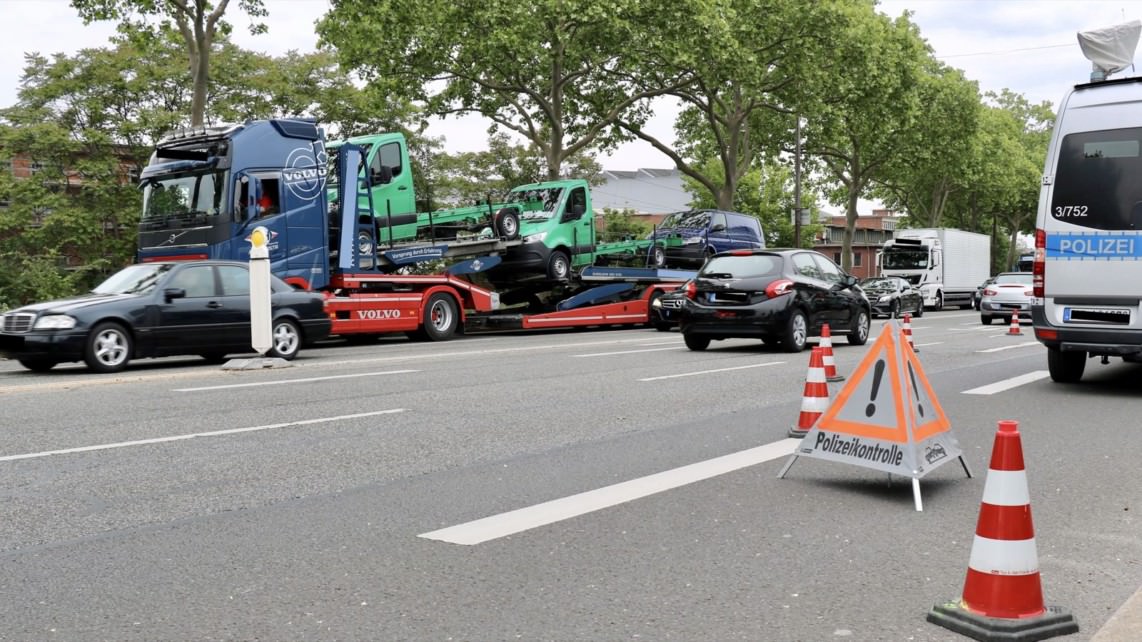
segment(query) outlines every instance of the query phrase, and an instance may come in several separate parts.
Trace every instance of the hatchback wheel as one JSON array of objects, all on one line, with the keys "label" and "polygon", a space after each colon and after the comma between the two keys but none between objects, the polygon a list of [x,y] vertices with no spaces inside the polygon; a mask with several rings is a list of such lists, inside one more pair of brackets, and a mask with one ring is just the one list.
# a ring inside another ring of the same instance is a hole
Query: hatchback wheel
[{"label": "hatchback wheel", "polygon": [[271,333],[272,341],[272,346],[267,356],[289,360],[294,359],[300,350],[302,341],[300,329],[291,319],[280,319],[274,322]]},{"label": "hatchback wheel", "polygon": [[123,326],[114,322],[105,322],[96,326],[89,335],[84,353],[84,361],[90,369],[97,372],[106,373],[118,372],[125,368],[132,354],[132,337]]},{"label": "hatchback wheel", "polygon": [[867,341],[869,335],[870,323],[870,317],[867,311],[862,308],[858,312],[850,332],[847,337],[849,345],[864,345]]},{"label": "hatchback wheel", "polygon": [[787,352],[801,352],[805,347],[808,336],[808,326],[805,314],[800,309],[794,309],[787,322],[786,329],[782,337],[782,342],[783,346]]},{"label": "hatchback wheel", "polygon": [[684,342],[689,349],[693,351],[703,351],[707,349],[711,341],[712,340],[708,337],[690,334],[684,334]]}]

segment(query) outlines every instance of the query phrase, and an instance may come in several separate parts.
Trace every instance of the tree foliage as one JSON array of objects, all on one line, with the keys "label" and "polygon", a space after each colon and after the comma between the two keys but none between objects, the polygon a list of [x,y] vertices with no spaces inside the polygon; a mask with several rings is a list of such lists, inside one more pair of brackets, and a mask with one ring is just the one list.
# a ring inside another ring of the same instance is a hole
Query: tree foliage
[{"label": "tree foliage", "polygon": [[[177,31],[182,41],[192,81],[191,120],[192,127],[204,124],[211,71],[210,59],[215,41],[230,34],[231,27],[223,18],[231,0],[218,0],[217,6],[208,0],[71,0],[71,4],[86,24],[96,21],[119,21],[121,30],[135,32],[147,32],[151,18],[159,20],[152,33],[161,34]],[[237,6],[254,20],[268,16],[262,0],[238,0]],[[249,26],[251,33],[262,33],[267,29],[263,23],[255,22]]]},{"label": "tree foliage", "polygon": [[534,2],[456,2],[441,0],[342,0],[317,24],[322,41],[336,46],[342,60],[381,92],[424,104],[425,114],[444,115],[479,113],[492,121],[491,133],[505,129],[542,150],[549,178],[556,179],[567,159],[614,140],[614,124],[619,117],[640,124],[647,116],[646,99],[666,93],[673,86],[669,79],[647,90],[628,79],[645,68],[636,67],[628,51],[640,41],[644,23],[682,17],[673,3],[648,5],[637,0],[538,0]]}]

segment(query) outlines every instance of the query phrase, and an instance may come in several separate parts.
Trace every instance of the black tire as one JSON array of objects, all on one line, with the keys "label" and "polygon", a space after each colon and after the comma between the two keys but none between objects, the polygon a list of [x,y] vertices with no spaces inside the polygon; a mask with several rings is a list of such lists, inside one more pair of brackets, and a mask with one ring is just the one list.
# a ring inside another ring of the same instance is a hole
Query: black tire
[{"label": "black tire", "polygon": [[48,372],[58,364],[57,361],[49,359],[19,359],[18,362],[25,368],[34,372]]},{"label": "black tire", "polygon": [[97,325],[88,336],[84,351],[84,360],[89,369],[97,372],[106,373],[118,372],[125,369],[133,354],[133,339],[130,333],[121,325],[115,322],[104,322]]},{"label": "black tire", "polygon": [[868,339],[871,321],[869,313],[863,308],[858,310],[854,323],[847,336],[848,343],[851,345],[864,345]]},{"label": "black tire", "polygon": [[795,309],[791,311],[781,338],[782,345],[785,351],[794,353],[803,351],[807,342],[808,334],[808,323],[805,314],[799,309]]},{"label": "black tire", "polygon": [[707,349],[711,341],[709,337],[699,335],[687,334],[683,334],[684,341],[689,350],[696,351],[703,351]]},{"label": "black tire", "polygon": [[1049,373],[1052,380],[1059,383],[1075,383],[1081,380],[1088,357],[1087,352],[1065,352],[1055,348],[1048,348],[1048,363]]},{"label": "black tire", "polygon": [[934,311],[942,311],[944,307],[944,298],[942,292],[937,293],[936,302],[933,308]]},{"label": "black tire", "polygon": [[519,237],[520,229],[519,213],[513,208],[502,208],[496,213],[494,222],[496,231],[499,236],[508,240],[514,240]]},{"label": "black tire", "polygon": [[374,260],[373,257],[376,249],[375,236],[371,229],[364,228],[358,230],[357,239],[357,263],[359,268],[372,268]]},{"label": "black tire", "polygon": [[888,318],[895,319],[900,317],[900,301],[897,299],[892,302],[889,313]]},{"label": "black tire", "polygon": [[650,249],[648,257],[649,267],[654,268],[663,268],[666,264],[666,257],[664,248],[661,246],[656,244]]},{"label": "black tire", "polygon": [[981,323],[984,325],[992,325],[993,317],[989,315],[985,315],[981,314]]},{"label": "black tire", "polygon": [[227,353],[223,352],[205,352],[198,355],[209,364],[220,364],[225,362],[226,360]]},{"label": "black tire", "polygon": [[442,341],[450,339],[455,333],[459,325],[459,312],[455,301],[450,295],[442,293],[435,293],[429,297],[425,304],[422,315],[422,325],[418,332],[418,337],[423,340],[434,341]]},{"label": "black tire", "polygon": [[287,360],[293,360],[299,352],[301,347],[303,338],[299,326],[293,320],[286,318],[274,320],[272,325],[271,336],[271,349],[266,353],[269,357]]},{"label": "black tire", "polygon": [[922,298],[918,300],[917,307],[915,311],[915,318],[919,318],[923,316],[924,311],[924,307]]},{"label": "black tire", "polygon": [[571,270],[570,258],[566,251],[559,249],[552,251],[547,262],[546,271],[547,278],[554,281],[566,281],[570,278]]}]

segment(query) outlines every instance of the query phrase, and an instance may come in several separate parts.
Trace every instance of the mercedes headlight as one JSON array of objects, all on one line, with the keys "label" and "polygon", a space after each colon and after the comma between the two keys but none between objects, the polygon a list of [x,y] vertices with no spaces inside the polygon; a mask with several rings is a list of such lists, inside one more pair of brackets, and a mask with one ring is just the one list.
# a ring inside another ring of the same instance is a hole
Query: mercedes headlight
[{"label": "mercedes headlight", "polygon": [[891,295],[884,295],[886,296],[881,296],[878,300],[879,303],[886,303],[890,302],[892,298]]},{"label": "mercedes headlight", "polygon": [[58,330],[75,328],[76,323],[76,319],[70,316],[61,314],[42,316],[35,322],[34,329],[41,330]]},{"label": "mercedes headlight", "polygon": [[535,242],[541,242],[545,240],[547,234],[545,231],[540,233],[534,234],[523,237],[522,241],[526,243]]}]

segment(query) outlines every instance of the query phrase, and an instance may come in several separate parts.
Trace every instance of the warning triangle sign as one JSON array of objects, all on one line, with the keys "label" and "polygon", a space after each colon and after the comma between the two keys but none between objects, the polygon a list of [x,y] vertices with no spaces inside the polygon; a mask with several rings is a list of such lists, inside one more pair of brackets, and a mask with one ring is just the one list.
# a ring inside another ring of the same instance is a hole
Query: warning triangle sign
[{"label": "warning triangle sign", "polygon": [[785,472],[797,457],[805,456],[858,465],[918,479],[942,464],[957,458],[962,462],[962,452],[915,352],[903,334],[899,323],[894,320],[886,324],[834,401],[807,433],[780,476]]}]

